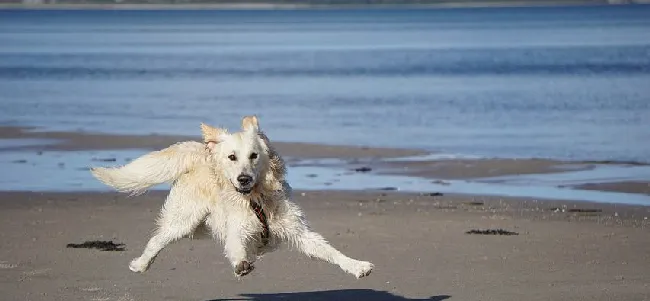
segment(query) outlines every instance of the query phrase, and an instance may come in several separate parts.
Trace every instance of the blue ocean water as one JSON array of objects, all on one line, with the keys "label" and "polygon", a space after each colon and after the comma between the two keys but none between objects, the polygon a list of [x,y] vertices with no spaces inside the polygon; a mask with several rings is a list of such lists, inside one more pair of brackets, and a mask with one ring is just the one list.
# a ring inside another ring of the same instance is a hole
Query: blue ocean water
[{"label": "blue ocean water", "polygon": [[494,157],[538,157],[572,159],[650,161],[650,6],[627,6],[410,10],[146,11],[34,11],[0,10],[0,125],[37,125],[52,129],[144,134],[157,133],[199,135],[199,121],[236,128],[243,114],[257,114],[272,140],[419,148],[453,154]]}]

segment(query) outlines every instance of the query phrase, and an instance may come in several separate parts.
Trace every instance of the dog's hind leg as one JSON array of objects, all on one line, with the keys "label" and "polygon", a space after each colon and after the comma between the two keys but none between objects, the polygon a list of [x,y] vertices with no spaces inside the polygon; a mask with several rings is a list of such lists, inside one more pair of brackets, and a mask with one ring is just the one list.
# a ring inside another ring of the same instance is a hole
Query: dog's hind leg
[{"label": "dog's hind leg", "polygon": [[134,272],[145,272],[158,254],[165,246],[174,241],[183,237],[191,234],[200,223],[204,220],[208,210],[195,203],[188,204],[187,201],[182,199],[172,191],[169,196],[166,203],[161,212],[158,222],[159,226],[155,233],[148,242],[141,256],[132,260],[128,267]]},{"label": "dog's hind leg", "polygon": [[345,271],[359,278],[369,275],[374,267],[372,263],[365,261],[361,261],[353,259],[345,255],[332,246],[319,234],[310,229],[301,211],[294,204],[287,207],[289,214],[284,222],[285,223],[283,236],[303,253],[313,258],[317,258],[338,265]]},{"label": "dog's hind leg", "polygon": [[340,266],[344,271],[353,275],[357,278],[360,278],[369,275],[374,267],[372,263],[353,259],[343,254],[328,243],[321,235],[306,228],[297,232],[292,240],[298,247],[301,252],[311,257],[317,258]]}]

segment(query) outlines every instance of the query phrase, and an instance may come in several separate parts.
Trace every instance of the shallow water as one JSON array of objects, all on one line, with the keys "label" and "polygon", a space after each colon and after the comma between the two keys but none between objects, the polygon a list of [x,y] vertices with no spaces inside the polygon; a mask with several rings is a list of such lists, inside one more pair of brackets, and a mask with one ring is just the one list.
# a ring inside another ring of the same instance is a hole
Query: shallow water
[{"label": "shallow water", "polygon": [[[476,181],[456,180],[445,180],[446,184],[439,184],[432,180],[405,176],[347,173],[343,170],[338,170],[330,168],[310,166],[306,167],[291,169],[289,179],[296,189],[316,190],[327,189],[337,190],[382,189],[388,188],[406,192],[433,192],[496,196],[524,197],[542,199],[568,200],[626,204],[650,205],[650,196],[638,194],[579,190],[554,186],[547,183],[530,181],[525,185],[518,185],[504,181],[496,183],[489,183]],[[308,175],[319,175],[314,177]]]},{"label": "shallow water", "polygon": [[[77,152],[59,151],[31,152],[22,151],[18,152],[6,151],[0,152],[0,170],[4,171],[0,176],[0,190],[7,191],[15,190],[26,191],[109,191],[108,187],[93,178],[89,171],[89,167],[100,166],[113,166],[125,164],[129,158],[136,158],[147,152],[140,150],[122,150],[118,151],[81,151]],[[112,162],[106,162],[101,160],[108,160]]]},{"label": "shallow water", "polygon": [[[650,167],[644,166],[631,167],[607,166],[588,171],[569,171],[565,173],[467,180],[446,180],[446,184],[440,184],[430,179],[405,176],[354,172],[346,162],[338,159],[326,159],[322,160],[306,160],[293,163],[289,166],[288,180],[295,190],[352,190],[381,189],[388,188],[408,192],[433,192],[522,197],[628,204],[650,205],[650,195],[580,190],[558,187],[558,183],[569,184],[618,180],[633,180],[637,177],[649,178]],[[0,191],[17,191],[111,191],[111,189],[93,178],[89,171],[90,167],[102,166],[106,167],[121,165],[148,152],[141,150],[121,150],[117,151],[49,151],[40,153],[30,152],[0,152],[0,170],[6,171],[0,174]],[[153,189],[168,189],[169,185],[159,185]]]},{"label": "shallow water", "polygon": [[200,121],[236,128],[242,115],[257,113],[268,134],[275,140],[420,148],[457,155],[488,157],[543,157],[584,160],[632,160],[650,162],[650,6],[604,6],[594,7],[462,9],[440,10],[154,11],[0,11],[0,124],[45,126],[49,129],[147,134],[151,132],[196,135]]},{"label": "shallow water", "polygon": [[578,185],[592,183],[598,183],[621,182],[630,181],[634,182],[639,181],[647,181],[650,177],[650,166],[636,166],[614,165],[601,165],[594,169],[587,170],[569,171],[559,173],[545,174],[536,174],[509,176],[505,176],[486,178],[479,180],[483,182],[499,183],[497,182],[508,183],[514,185],[525,185],[532,184],[536,185],[561,186]]}]

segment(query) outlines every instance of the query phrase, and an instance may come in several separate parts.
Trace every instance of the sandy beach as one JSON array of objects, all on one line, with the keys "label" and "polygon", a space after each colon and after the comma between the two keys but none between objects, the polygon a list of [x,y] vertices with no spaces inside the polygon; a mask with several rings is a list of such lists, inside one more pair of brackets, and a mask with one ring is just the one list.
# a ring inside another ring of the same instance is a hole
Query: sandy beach
[{"label": "sandy beach", "polygon": [[[182,240],[164,250],[146,274],[135,274],[128,270],[127,263],[140,253],[154,227],[154,222],[165,196],[165,191],[152,191],[143,196],[131,197],[110,192],[46,192],[9,191],[0,193],[0,288],[4,300],[449,300],[648,300],[650,293],[648,266],[650,250],[649,223],[650,207],[631,205],[440,193],[434,191],[418,193],[374,190],[366,191],[294,191],[294,199],[305,211],[314,228],[346,254],[374,262],[377,268],[369,277],[357,280],[329,264],[308,259],[294,251],[284,250],[264,256],[252,274],[240,280],[235,279],[220,246],[212,240]],[[179,141],[199,138],[174,136],[126,136],[103,134],[32,131],[21,128],[3,127],[0,132],[3,141],[26,139],[55,139],[55,144],[16,144],[3,147],[0,154],[18,152],[28,154],[114,149],[158,149]],[[374,163],[377,159],[424,155],[418,150],[368,148],[361,146],[328,146],[309,144],[275,143],[281,154],[294,159],[337,158],[355,166],[383,167],[385,162]],[[568,162],[529,160],[506,161],[500,160],[473,162],[438,162],[452,168],[438,170],[434,161],[425,164],[389,163],[404,170],[418,166],[417,174],[428,170],[440,177],[452,179],[496,173],[503,175],[542,173]],[[124,244],[123,251],[105,251],[65,246],[95,240]],[[469,230],[508,230],[518,235],[492,235],[466,234]],[[4,165],[15,171],[30,166],[30,160]],[[94,165],[121,164],[120,160],[96,161]],[[614,186],[619,190],[629,186],[633,192],[644,184]],[[469,165],[463,173],[459,166]]]},{"label": "sandy beach", "polygon": [[[351,256],[370,260],[378,266],[370,277],[357,280],[331,265],[308,259],[293,251],[284,250],[265,256],[251,275],[238,282],[233,275],[220,246],[209,240],[182,240],[164,250],[146,274],[134,274],[126,268],[129,260],[139,254],[153,228],[153,223],[165,193],[153,193],[133,198],[111,193],[2,193],[0,249],[0,285],[5,300],[447,300],[646,300],[650,294],[647,266],[650,247],[646,220],[640,215],[650,215],[648,208],[628,206],[607,207],[584,205],[576,208],[604,210],[596,213],[572,213],[567,211],[576,204],[564,203],[566,212],[556,212],[552,203],[530,203],[493,199],[478,200],[461,196],[436,197],[394,193],[348,192],[298,192],[294,200],[303,207],[313,226],[341,250]],[[94,240],[105,240],[125,244],[126,251],[106,251],[66,248],[67,244]],[[502,229],[519,233],[511,236],[464,234],[473,229]]]}]

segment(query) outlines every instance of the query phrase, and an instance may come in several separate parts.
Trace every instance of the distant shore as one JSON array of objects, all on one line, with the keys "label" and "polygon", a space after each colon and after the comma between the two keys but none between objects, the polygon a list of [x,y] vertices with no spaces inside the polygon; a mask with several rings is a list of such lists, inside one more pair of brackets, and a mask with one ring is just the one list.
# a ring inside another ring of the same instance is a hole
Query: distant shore
[{"label": "distant shore", "polygon": [[185,4],[132,4],[72,3],[42,4],[0,3],[0,9],[66,10],[75,9],[124,10],[263,10],[286,9],[392,9],[396,8],[409,9],[413,8],[426,9],[459,8],[502,7],[529,7],[562,6],[603,5],[614,5],[607,1],[574,0],[576,1],[498,1],[476,2],[469,1],[463,2],[417,3],[387,4],[382,3],[360,4],[353,3],[345,4],[313,4],[291,3],[219,3]]}]

